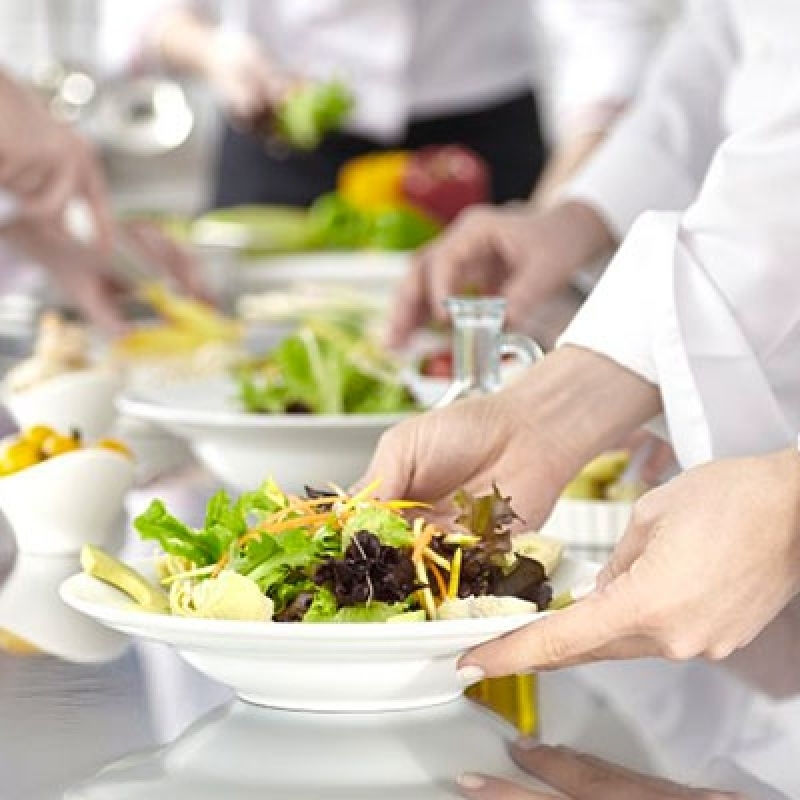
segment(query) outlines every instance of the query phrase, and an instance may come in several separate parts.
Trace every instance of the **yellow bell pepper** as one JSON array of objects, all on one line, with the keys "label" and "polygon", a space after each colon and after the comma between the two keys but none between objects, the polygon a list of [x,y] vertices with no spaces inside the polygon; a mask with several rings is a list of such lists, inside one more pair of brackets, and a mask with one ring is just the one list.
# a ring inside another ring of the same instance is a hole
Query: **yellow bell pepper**
[{"label": "yellow bell pepper", "polygon": [[407,205],[403,195],[402,185],[411,154],[406,151],[390,151],[383,153],[374,153],[354,158],[345,164],[339,171],[337,186],[338,194],[361,211],[370,212],[386,211]]}]

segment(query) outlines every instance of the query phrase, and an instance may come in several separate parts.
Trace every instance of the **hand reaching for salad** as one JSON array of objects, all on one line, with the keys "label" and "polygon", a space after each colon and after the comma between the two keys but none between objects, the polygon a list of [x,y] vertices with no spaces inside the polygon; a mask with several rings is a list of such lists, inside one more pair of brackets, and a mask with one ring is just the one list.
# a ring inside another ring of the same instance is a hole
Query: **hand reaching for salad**
[{"label": "hand reaching for salad", "polygon": [[621,437],[657,411],[658,393],[650,384],[603,357],[581,349],[566,347],[547,357],[506,390],[493,395],[461,401],[449,407],[412,418],[385,434],[363,481],[381,480],[380,492],[385,498],[404,497],[422,500],[446,510],[453,494],[460,487],[483,493],[495,482],[515,498],[515,508],[530,530],[539,526],[546,518],[564,486],[591,458],[619,441]]},{"label": "hand reaching for salad", "polygon": [[549,669],[598,660],[654,656],[683,660],[701,656],[720,660],[752,641],[800,590],[800,455],[792,450],[764,457],[716,462],[690,471],[665,486],[644,496],[636,506],[632,523],[607,568],[601,574],[595,594],[559,615],[557,620],[550,618],[473,651],[464,658],[462,665],[476,667],[489,676],[531,669]]},{"label": "hand reaching for salad", "polygon": [[739,796],[717,791],[682,787],[664,780],[643,776],[591,756],[580,754],[563,747],[538,746],[535,742],[522,739],[512,748],[512,756],[521,768],[550,786],[557,794],[528,790],[504,780],[480,775],[466,775],[460,780],[463,795],[471,800],[556,800],[563,797],[572,800],[716,800],[733,799]]},{"label": "hand reaching for salad", "polygon": [[508,301],[507,319],[512,327],[519,327],[537,305],[568,284],[575,271],[607,253],[614,245],[610,231],[596,213],[583,203],[567,202],[541,213],[524,206],[505,209],[477,208],[463,213],[445,234],[418,254],[393,306],[394,312],[390,327],[390,341],[395,346],[405,345],[414,330],[432,320],[444,322],[448,319],[443,304],[447,297],[473,290],[504,295]]}]

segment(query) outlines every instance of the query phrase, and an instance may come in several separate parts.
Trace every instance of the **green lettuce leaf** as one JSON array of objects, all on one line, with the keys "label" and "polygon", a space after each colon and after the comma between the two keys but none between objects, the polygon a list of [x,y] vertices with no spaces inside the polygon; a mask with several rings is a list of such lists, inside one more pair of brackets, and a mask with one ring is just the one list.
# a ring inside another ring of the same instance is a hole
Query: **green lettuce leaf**
[{"label": "green lettuce leaf", "polygon": [[324,587],[317,590],[311,606],[303,619],[303,623],[332,623],[336,624],[357,623],[384,623],[390,618],[404,613],[409,610],[409,605],[405,603],[389,604],[376,602],[368,605],[338,608],[335,598],[332,592]]},{"label": "green lettuce leaf", "polygon": [[197,566],[202,567],[215,563],[225,548],[220,549],[219,541],[215,541],[216,534],[201,535],[169,513],[161,500],[155,499],[145,511],[133,520],[133,524],[142,539],[157,541],[165,553],[186,558]]},{"label": "green lettuce leaf", "polygon": [[389,509],[371,507],[357,510],[347,521],[342,530],[342,553],[346,549],[352,537],[360,531],[367,531],[374,534],[383,544],[398,548],[412,547],[414,536],[411,526],[403,517]]}]

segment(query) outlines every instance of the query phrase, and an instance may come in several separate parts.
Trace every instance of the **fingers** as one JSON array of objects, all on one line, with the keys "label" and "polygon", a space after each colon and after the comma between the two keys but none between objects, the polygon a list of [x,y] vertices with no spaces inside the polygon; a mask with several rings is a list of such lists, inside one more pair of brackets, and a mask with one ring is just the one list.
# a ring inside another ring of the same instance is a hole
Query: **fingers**
[{"label": "fingers", "polygon": [[512,747],[512,756],[520,767],[573,800],[624,800],[628,798],[642,800],[670,797],[663,791],[678,788],[670,784],[637,774],[593,757],[577,753],[565,747],[550,747],[546,746],[524,747],[524,741]]},{"label": "fingers", "polygon": [[598,575],[597,584],[598,588],[604,588],[629,571],[631,567],[644,553],[656,529],[664,501],[664,489],[654,489],[639,499],[635,505],[631,519],[622,538],[615,549],[609,561]]},{"label": "fingers", "polygon": [[409,420],[384,433],[381,437],[376,451],[364,477],[353,488],[357,490],[378,481],[377,495],[384,499],[402,499],[410,497],[408,493],[413,483],[414,467],[414,429],[415,420]]},{"label": "fingers", "polygon": [[94,155],[87,145],[85,155],[85,165],[80,178],[78,189],[88,207],[94,223],[95,240],[98,248],[102,253],[110,253],[116,228],[104,176]]},{"label": "fingers", "polygon": [[397,292],[391,312],[389,327],[389,347],[401,347],[407,344],[413,332],[430,321],[432,315],[428,300],[427,287],[428,249],[417,254],[412,260],[411,267]]},{"label": "fingers", "polygon": [[139,221],[127,223],[121,232],[142,254],[145,258],[166,275],[172,278],[180,288],[197,297],[208,300],[209,293],[202,279],[199,266],[189,251],[163,232],[153,224]]},{"label": "fingers", "polygon": [[467,774],[460,777],[458,782],[462,796],[476,800],[557,800],[556,795],[527,789],[511,782],[506,780],[477,774]]},{"label": "fingers", "polygon": [[571,607],[538,620],[519,630],[474,649],[461,659],[459,667],[477,666],[488,677],[521,673],[531,670],[549,670],[605,658],[617,658],[613,645],[639,633],[637,629],[637,608],[626,575],[618,581]]}]

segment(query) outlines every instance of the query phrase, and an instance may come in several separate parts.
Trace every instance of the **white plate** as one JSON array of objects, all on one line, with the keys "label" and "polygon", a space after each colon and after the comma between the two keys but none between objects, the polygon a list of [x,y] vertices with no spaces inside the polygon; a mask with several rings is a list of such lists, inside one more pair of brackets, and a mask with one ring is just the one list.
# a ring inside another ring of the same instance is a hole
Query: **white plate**
[{"label": "white plate", "polygon": [[271,475],[286,491],[300,491],[304,485],[325,485],[332,481],[345,487],[360,477],[367,466],[382,433],[407,415],[282,415],[255,414],[236,410],[235,389],[229,378],[204,378],[124,394],[117,403],[121,412],[134,418],[155,423],[169,432],[187,440],[198,459],[221,481],[239,490],[253,489]]},{"label": "white plate", "polygon": [[[286,709],[353,712],[406,709],[435,705],[457,698],[464,689],[456,672],[456,661],[468,649],[536,620],[540,615],[396,624],[330,624],[266,623],[185,618],[142,611],[117,590],[82,573],[69,579],[61,586],[61,595],[67,604],[118,631],[174,646],[196,669],[233,688],[242,699],[260,705]],[[597,565],[566,558],[553,576],[552,584],[556,595],[569,590],[582,593],[594,583]],[[152,562],[140,562],[133,565],[146,575],[154,577]]]}]

